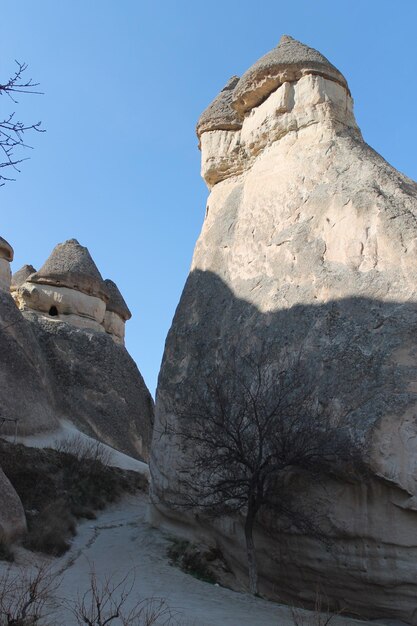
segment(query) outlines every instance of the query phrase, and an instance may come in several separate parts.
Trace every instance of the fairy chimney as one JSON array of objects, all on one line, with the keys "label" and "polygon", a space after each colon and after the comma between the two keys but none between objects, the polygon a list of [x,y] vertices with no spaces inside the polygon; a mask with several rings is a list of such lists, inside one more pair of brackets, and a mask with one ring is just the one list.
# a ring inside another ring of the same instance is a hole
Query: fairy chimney
[{"label": "fairy chimney", "polygon": [[12,293],[18,291],[16,290],[26,282],[30,275],[36,272],[36,270],[33,266],[29,264],[25,264],[25,265],[12,275],[10,289]]},{"label": "fairy chimney", "polygon": [[[365,458],[370,474],[364,484],[336,472],[327,478],[324,532],[332,545],[331,553],[311,533],[278,524],[266,510],[256,531],[261,592],[297,604],[315,598],[318,579],[331,606],[376,619],[382,617],[417,626],[417,548],[415,537],[417,518],[417,419],[417,261],[417,184],[393,168],[365,143],[353,115],[353,102],[345,78],[322,54],[285,35],[279,45],[249,68],[238,81],[229,83],[203,114],[197,126],[201,149],[202,174],[210,190],[202,231],[195,248],[190,272],[167,339],[158,382],[155,422],[151,459],[152,522],[183,531],[186,523],[190,538],[214,540],[241,578],[244,564],[243,530],[238,516],[220,518],[183,512],[175,506],[192,474],[195,446],[181,446],[172,434],[178,432],[182,416],[190,412],[190,396],[203,398],[209,377],[224,373],[226,394],[236,387],[227,370],[232,352],[259,362],[266,353],[278,373],[290,357],[305,367],[306,381],[315,380],[315,405],[329,411],[345,427],[370,445]],[[305,472],[299,480],[306,486],[305,510],[316,510],[317,492]],[[293,467],[288,472],[288,485],[293,482]]]},{"label": "fairy chimney", "polygon": [[104,282],[109,295],[109,299],[106,306],[106,310],[103,324],[105,331],[111,335],[116,342],[124,345],[125,329],[125,322],[131,318],[131,313],[120,291],[115,283],[111,279],[106,279]]},{"label": "fairy chimney", "polygon": [[106,308],[109,297],[101,275],[94,262],[87,248],[80,245],[78,241],[73,238],[61,244],[58,244],[40,270],[29,275],[24,283],[18,286],[14,297],[20,309],[30,309],[40,314],[48,316],[57,320],[65,321],[81,328],[91,328],[100,332],[104,331],[103,324]]},{"label": "fairy chimney", "polygon": [[13,259],[14,254],[13,249],[7,241],[0,236],[0,289],[8,291],[10,288],[11,279],[11,275],[10,264]]}]

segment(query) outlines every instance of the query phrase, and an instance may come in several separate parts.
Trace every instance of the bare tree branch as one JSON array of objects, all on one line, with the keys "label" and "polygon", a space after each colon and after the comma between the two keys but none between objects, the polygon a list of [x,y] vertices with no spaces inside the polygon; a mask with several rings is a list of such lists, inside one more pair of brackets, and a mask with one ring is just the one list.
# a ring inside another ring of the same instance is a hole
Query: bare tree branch
[{"label": "bare tree branch", "polygon": [[161,626],[179,626],[174,615],[163,598],[154,598],[138,599],[134,594],[135,578],[135,570],[130,570],[122,578],[115,580],[111,577],[99,578],[94,568],[91,568],[88,588],[83,594],[79,594],[75,600],[68,601],[67,604],[74,616],[77,624],[91,626],[106,626],[113,623],[123,626],[151,626],[157,624]]},{"label": "bare tree branch", "polygon": [[220,370],[216,368],[194,387],[187,384],[187,396],[173,399],[168,411],[177,416],[176,421],[165,424],[165,432],[180,449],[181,466],[179,472],[180,494],[171,505],[215,515],[240,512],[244,519],[250,586],[251,592],[257,593],[257,574],[253,530],[261,515],[287,522],[302,531],[324,539],[320,524],[319,503],[309,507],[300,505],[300,487],[294,477],[307,476],[309,481],[323,482],[325,476],[341,474],[354,481],[365,477],[366,469],[363,461],[366,442],[350,431],[347,424],[336,417],[331,409],[317,398],[317,380],[305,363],[301,352],[291,356],[283,353],[279,362],[274,361],[267,352],[256,358],[231,354]]},{"label": "bare tree branch", "polygon": [[[32,123],[28,124],[16,119],[14,111],[0,118],[0,169],[8,168],[20,173],[19,165],[29,157],[19,158],[14,155],[20,149],[33,149],[24,140],[25,133],[32,131],[41,132],[46,132],[41,126],[41,122]],[[26,80],[23,76],[27,69],[27,64],[16,61],[17,67],[15,71],[5,84],[0,84],[0,95],[7,95],[15,105],[18,102],[13,95],[20,93],[43,94],[35,89],[40,84],[34,82],[31,78]],[[4,185],[6,181],[16,180],[0,172],[0,186]]]}]

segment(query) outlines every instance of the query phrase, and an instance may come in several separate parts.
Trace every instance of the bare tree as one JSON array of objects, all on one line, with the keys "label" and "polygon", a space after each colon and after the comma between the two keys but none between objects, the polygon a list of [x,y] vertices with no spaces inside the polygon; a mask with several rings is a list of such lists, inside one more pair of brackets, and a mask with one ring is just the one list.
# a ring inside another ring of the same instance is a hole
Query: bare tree
[{"label": "bare tree", "polygon": [[337,418],[329,405],[325,406],[317,397],[317,382],[300,355],[275,362],[267,355],[255,360],[249,357],[232,357],[225,362],[222,371],[214,370],[194,388],[186,387],[186,394],[179,392],[180,397],[172,400],[172,412],[178,416],[174,425],[165,425],[165,432],[171,435],[181,450],[179,476],[181,493],[171,504],[215,515],[239,512],[243,515],[250,590],[255,595],[258,590],[258,577],[256,553],[254,541],[254,526],[261,514],[269,519],[285,520],[300,530],[321,537],[319,506],[307,508],[300,504],[300,484],[314,480],[321,481],[325,475],[340,472],[353,478],[364,475],[363,453],[365,444]]},{"label": "bare tree", "polygon": [[0,626],[33,626],[41,620],[43,624],[47,623],[48,606],[54,593],[60,585],[60,580],[48,565],[42,565],[34,568],[22,567],[17,569],[10,567],[0,577]]},{"label": "bare tree", "polygon": [[[0,158],[0,167],[3,172],[6,167],[19,173],[18,165],[27,159],[16,156],[16,151],[22,148],[32,148],[25,141],[25,134],[31,131],[42,132],[46,132],[41,127],[41,122],[31,123],[30,124],[17,120],[15,110],[13,112],[0,116],[0,151],[3,155]],[[24,75],[28,67],[26,63],[15,61],[17,66],[15,71],[5,83],[0,85],[0,96],[7,96],[13,104],[17,104],[16,95],[29,93],[36,94],[41,94],[36,89],[40,83],[36,83],[31,79],[26,79]],[[15,180],[0,172],[0,186],[4,185],[6,181]]]},{"label": "bare tree", "polygon": [[78,624],[90,626],[106,626],[110,624],[117,624],[123,626],[151,626],[157,624],[161,626],[174,626],[174,616],[163,598],[133,599],[135,579],[134,571],[130,571],[122,578],[118,580],[108,577],[100,580],[93,567],[90,572],[90,587],[74,601],[70,601],[68,605]]}]

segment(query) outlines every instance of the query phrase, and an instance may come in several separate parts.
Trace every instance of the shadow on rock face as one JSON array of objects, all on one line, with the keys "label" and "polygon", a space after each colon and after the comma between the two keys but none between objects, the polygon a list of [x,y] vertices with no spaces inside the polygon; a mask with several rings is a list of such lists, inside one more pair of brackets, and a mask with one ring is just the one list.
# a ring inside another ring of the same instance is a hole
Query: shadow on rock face
[{"label": "shadow on rock face", "polygon": [[417,400],[417,389],[411,387],[417,376],[417,303],[385,302],[358,297],[330,301],[325,304],[294,306],[288,309],[262,313],[253,305],[236,297],[223,281],[214,274],[197,270],[192,273],[187,282],[167,339],[164,357],[158,384],[158,396],[168,394],[181,382],[186,396],[187,381],[195,380],[213,370],[228,350],[245,342],[255,354],[266,346],[277,359],[283,349],[302,350],[304,358],[310,367],[320,371],[318,395],[324,399],[336,398],[348,408],[355,427],[366,430],[372,427],[388,413],[402,415],[406,408]]},{"label": "shadow on rock face", "polygon": [[[312,604],[319,581],[335,608],[345,608],[370,617],[394,617],[410,621],[414,619],[417,572],[417,539],[414,531],[417,521],[416,443],[417,427],[415,418],[417,395],[417,302],[387,302],[361,297],[345,298],[318,304],[299,304],[284,310],[261,312],[252,304],[235,296],[225,283],[213,273],[196,270],[189,276],[168,336],[158,384],[155,431],[151,454],[152,492],[155,516],[163,525],[169,517],[173,525],[187,522],[184,513],[179,514],[162,503],[179,487],[175,473],[179,452],[160,431],[165,419],[176,420],[169,412],[172,396],[186,407],[188,390],[220,365],[229,351],[242,344],[249,345],[253,356],[266,347],[278,361],[283,350],[302,351],[307,368],[317,373],[317,395],[321,401],[338,407],[339,415],[345,415],[350,427],[372,438],[372,453],[369,462],[374,474],[368,484],[351,484],[329,479],[330,509],[328,513],[334,546],[330,553],[314,538],[290,532],[271,536],[260,528],[257,540],[261,577],[266,591],[273,597]],[[244,572],[245,560],[240,522],[231,519],[210,523],[201,521],[196,533],[204,533],[220,544],[238,571]],[[188,524],[196,526],[197,522],[189,517]]]},{"label": "shadow on rock face", "polygon": [[17,427],[18,435],[33,435],[45,431],[53,431],[58,428],[60,417],[68,420],[83,432],[108,444],[116,449],[142,460],[147,460],[152,430],[153,416],[153,400],[134,361],[123,346],[115,343],[108,333],[78,329],[65,322],[57,322],[29,311],[20,312],[9,294],[0,289],[0,434],[14,435]]},{"label": "shadow on rock face", "polygon": [[4,291],[0,289],[0,419],[6,419],[1,425],[0,434],[13,433],[15,429],[15,423],[7,420],[18,420],[19,434],[33,433],[56,428],[58,424],[51,388],[50,371],[31,327],[26,322],[10,295]]},{"label": "shadow on rock face", "polygon": [[56,405],[61,415],[66,416],[83,432],[106,443],[111,446],[136,458],[147,460],[152,430],[153,408],[153,400],[136,365],[124,346],[116,344],[109,334],[77,329],[66,323],[56,323],[45,317],[27,313],[25,315],[34,330],[49,368]]}]

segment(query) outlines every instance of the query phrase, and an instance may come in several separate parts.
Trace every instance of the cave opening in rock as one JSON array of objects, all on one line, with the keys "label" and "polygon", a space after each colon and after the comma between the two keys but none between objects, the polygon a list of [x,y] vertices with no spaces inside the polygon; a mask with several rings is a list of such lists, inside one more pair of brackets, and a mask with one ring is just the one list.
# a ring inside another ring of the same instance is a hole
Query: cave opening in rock
[{"label": "cave opening in rock", "polygon": [[58,316],[58,311],[56,306],[51,306],[49,310],[49,315],[52,316]]}]

